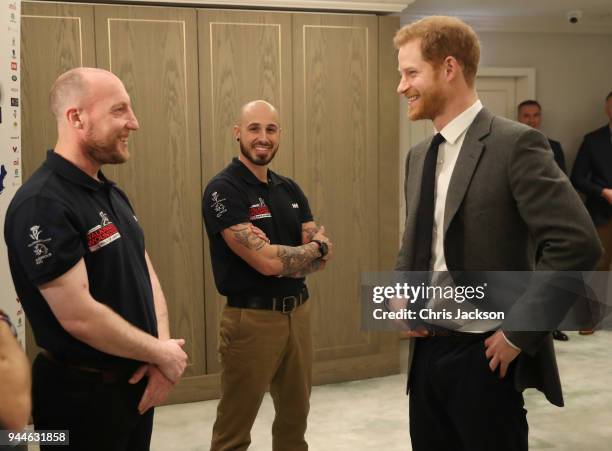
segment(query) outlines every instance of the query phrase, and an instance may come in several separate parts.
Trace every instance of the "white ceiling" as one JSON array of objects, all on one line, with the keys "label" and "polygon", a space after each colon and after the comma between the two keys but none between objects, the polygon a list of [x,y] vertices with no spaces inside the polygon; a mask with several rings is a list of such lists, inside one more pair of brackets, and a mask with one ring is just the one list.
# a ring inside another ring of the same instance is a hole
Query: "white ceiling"
[{"label": "white ceiling", "polygon": [[[416,0],[402,12],[403,22],[408,21],[413,17],[435,14],[460,16],[479,29],[499,29],[511,31],[574,32],[583,33],[612,33],[612,0]],[[582,11],[582,17],[577,24],[569,24],[567,17],[567,12],[577,10]]]}]

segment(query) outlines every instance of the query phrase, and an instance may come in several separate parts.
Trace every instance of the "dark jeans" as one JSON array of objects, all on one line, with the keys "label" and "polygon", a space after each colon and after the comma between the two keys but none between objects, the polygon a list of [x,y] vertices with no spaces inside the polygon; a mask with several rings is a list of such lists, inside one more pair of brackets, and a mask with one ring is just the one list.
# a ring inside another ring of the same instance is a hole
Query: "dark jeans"
[{"label": "dark jeans", "polygon": [[473,334],[473,336],[416,338],[415,355],[411,366],[409,407],[410,411],[410,429],[413,451],[528,451],[528,426],[522,393],[515,390],[513,385],[514,361],[510,366],[505,378],[499,380],[499,367],[494,374],[488,366],[489,362],[485,355],[484,339],[491,334]]},{"label": "dark jeans", "polygon": [[70,368],[50,360],[40,353],[33,362],[32,375],[33,420],[36,430],[69,430],[70,447],[41,446],[41,451],[69,451],[149,451],[153,419],[153,408],[143,415],[139,414],[137,407],[146,386],[147,379],[143,378],[138,384],[128,384],[129,374],[115,382],[109,383],[102,380],[101,374]]}]

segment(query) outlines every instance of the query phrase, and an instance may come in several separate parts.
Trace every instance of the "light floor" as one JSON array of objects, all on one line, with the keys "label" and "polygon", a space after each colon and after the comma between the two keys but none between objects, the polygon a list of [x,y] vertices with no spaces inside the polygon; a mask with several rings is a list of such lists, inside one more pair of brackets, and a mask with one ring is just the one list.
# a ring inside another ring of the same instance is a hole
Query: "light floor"
[{"label": "light floor", "polygon": [[[566,407],[560,408],[550,405],[540,393],[533,390],[525,392],[526,405],[530,427],[530,450],[581,451],[612,451],[612,331],[600,331],[593,335],[585,337],[570,332],[570,342],[555,342],[564,391]],[[408,400],[405,394],[405,373],[388,377],[313,387],[307,439],[312,451],[411,451],[408,429]],[[151,451],[195,451],[208,450],[217,400],[170,406],[157,408]],[[252,431],[251,451],[271,451],[270,431],[274,414],[271,399],[267,395]],[[405,350],[401,367],[405,368]]]}]

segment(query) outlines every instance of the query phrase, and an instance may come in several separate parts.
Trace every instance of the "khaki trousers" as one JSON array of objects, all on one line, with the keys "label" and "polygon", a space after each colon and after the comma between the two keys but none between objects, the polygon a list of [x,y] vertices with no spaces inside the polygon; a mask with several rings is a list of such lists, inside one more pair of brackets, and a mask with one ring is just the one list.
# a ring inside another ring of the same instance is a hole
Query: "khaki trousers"
[{"label": "khaki trousers", "polygon": [[223,311],[220,327],[219,352],[222,366],[221,381],[221,397],[213,430],[211,451],[233,451],[246,450],[251,442],[250,432],[268,386],[275,406],[275,418],[272,429],[274,451],[304,451],[308,449],[304,436],[306,430],[312,379],[312,342],[310,314],[312,300],[308,301],[289,314],[274,311],[234,308],[226,306]]}]

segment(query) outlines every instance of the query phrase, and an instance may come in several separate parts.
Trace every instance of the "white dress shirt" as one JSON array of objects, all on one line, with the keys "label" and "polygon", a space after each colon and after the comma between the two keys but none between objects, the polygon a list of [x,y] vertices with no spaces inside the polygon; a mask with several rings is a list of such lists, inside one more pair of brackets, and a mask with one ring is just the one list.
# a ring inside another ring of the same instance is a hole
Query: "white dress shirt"
[{"label": "white dress shirt", "polygon": [[[447,271],[443,242],[444,214],[448,189],[453,171],[467,131],[477,115],[483,107],[479,99],[474,104],[457,116],[440,131],[445,140],[440,146],[438,152],[438,162],[436,170],[436,177],[434,207],[434,218],[432,240],[432,271]],[[434,129],[434,134],[439,132]]]}]

